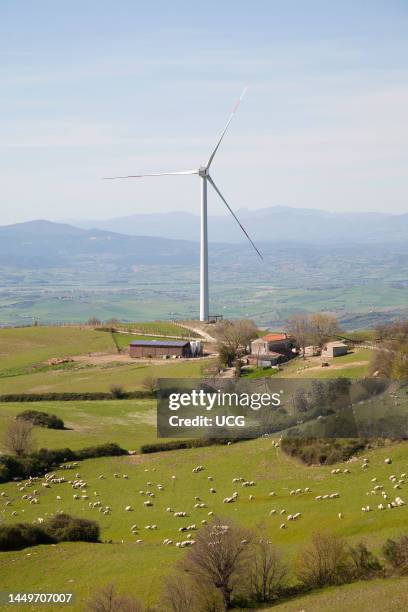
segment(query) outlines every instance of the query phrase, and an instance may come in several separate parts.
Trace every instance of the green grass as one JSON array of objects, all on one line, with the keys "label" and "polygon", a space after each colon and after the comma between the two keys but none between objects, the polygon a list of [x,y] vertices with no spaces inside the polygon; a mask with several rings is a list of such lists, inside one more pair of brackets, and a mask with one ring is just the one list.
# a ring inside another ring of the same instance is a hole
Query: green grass
[{"label": "green grass", "polygon": [[48,359],[56,357],[67,357],[94,352],[115,352],[115,348],[110,334],[105,332],[97,331],[88,328],[72,327],[29,327],[27,328],[14,328],[0,329],[0,373],[10,373],[24,371],[28,368],[38,365]]},{"label": "green grass", "polygon": [[73,391],[77,392],[86,391],[109,391],[112,385],[121,385],[126,390],[136,390],[142,388],[143,379],[148,376],[159,378],[178,378],[182,377],[195,378],[201,377],[203,368],[211,366],[211,360],[196,360],[184,361],[174,360],[164,361],[159,365],[151,365],[147,363],[139,363],[136,359],[134,364],[112,362],[94,366],[81,363],[68,367],[54,368],[18,376],[0,377],[0,393],[25,393],[58,392]]},{"label": "green grass", "polygon": [[150,336],[146,336],[141,334],[126,334],[118,332],[114,332],[113,335],[115,341],[120,349],[126,349],[132,341],[140,340],[144,340],[151,341],[157,340],[159,341],[164,339],[161,337]]},{"label": "green grass", "polygon": [[185,337],[200,337],[198,334],[186,328],[181,327],[181,326],[168,321],[155,321],[151,322],[142,322],[121,324],[117,327],[133,331],[137,331],[152,334],[156,334],[168,336]]},{"label": "green grass", "polygon": [[[152,604],[158,596],[163,575],[168,574],[172,565],[184,553],[171,546],[164,546],[160,543],[167,536],[178,542],[180,525],[200,523],[210,510],[248,527],[257,528],[282,549],[289,562],[316,530],[329,531],[344,537],[350,542],[363,540],[378,553],[385,539],[407,531],[408,506],[382,511],[375,509],[383,498],[365,494],[373,488],[371,480],[374,476],[391,496],[399,495],[404,499],[408,491],[408,484],[396,493],[390,484],[389,475],[408,471],[408,445],[403,443],[390,447],[364,452],[371,462],[368,470],[361,470],[361,461],[347,464],[352,473],[331,475],[331,467],[307,467],[289,458],[265,438],[233,445],[169,452],[156,455],[97,459],[83,462],[76,469],[88,484],[88,496],[112,507],[112,515],[105,516],[88,507],[88,500],[73,500],[70,484],[55,485],[50,489],[40,489],[40,505],[32,506],[22,499],[15,482],[0,486],[13,500],[13,505],[7,508],[0,497],[0,516],[7,522],[26,520],[31,521],[40,516],[46,516],[60,509],[78,516],[94,518],[100,522],[103,540],[113,540],[114,544],[68,544],[2,554],[0,558],[0,589],[21,590],[22,582],[26,591],[40,586],[56,590],[72,586],[78,597],[74,610],[80,610],[84,600],[92,589],[113,580],[123,589]],[[268,514],[272,508],[286,509],[287,513],[302,512],[302,519],[289,524],[286,530],[278,529],[283,516]],[[150,509],[143,506],[144,497],[138,491],[148,489],[155,490],[154,506]],[[231,481],[236,475],[255,480],[257,485],[248,490]],[[189,512],[188,518],[179,520],[165,510],[167,506]],[[139,525],[142,544],[137,546],[129,528],[134,523]],[[315,495],[336,492],[340,493],[339,499],[315,501]],[[238,503],[225,505],[221,501],[236,490],[240,493]],[[290,489],[310,487],[313,492],[290,496]],[[195,496],[200,496],[208,507],[204,509],[194,509]],[[206,467],[203,472],[192,474],[192,468],[200,463]],[[362,513],[361,507],[368,504],[375,508],[371,513]],[[157,524],[157,531],[144,530],[145,524]],[[129,475],[129,480],[113,477],[114,472]],[[386,456],[392,456],[392,466],[383,463]],[[134,512],[125,512],[124,507],[129,504],[134,508]],[[216,494],[209,493],[210,484],[216,488]],[[158,482],[164,485],[164,491],[157,490]],[[271,489],[277,493],[275,497],[268,496]],[[215,477],[211,484],[207,479],[208,475]],[[255,500],[249,501],[249,493],[255,495]],[[12,510],[18,511],[18,516],[11,517]],[[105,475],[104,481],[97,478],[101,474]],[[343,513],[343,520],[338,518],[338,512]],[[67,477],[70,472],[60,472]]]},{"label": "green grass", "polygon": [[301,357],[293,359],[283,366],[279,376],[287,378],[291,377],[302,378],[325,378],[346,377],[354,379],[358,379],[368,375],[369,369],[369,363],[372,357],[373,353],[370,349],[357,349],[343,356],[328,360],[329,367],[321,367],[321,361],[317,358],[309,358],[305,360]]},{"label": "green grass", "polygon": [[408,577],[392,577],[394,578],[372,580],[368,582],[359,582],[339,587],[331,587],[272,607],[261,608],[265,612],[299,612],[300,610],[318,612],[345,612],[361,612],[367,610],[381,610],[381,612],[399,612],[406,609],[407,601]]},{"label": "green grass", "polygon": [[39,427],[34,428],[34,436],[37,448],[59,448],[68,447],[74,450],[108,442],[115,442],[129,450],[138,450],[142,444],[157,442],[156,427],[156,402],[152,400],[111,400],[107,401],[38,402],[34,403],[0,403],[0,440],[2,440],[10,419],[25,410],[30,409],[42,411],[62,417],[66,430],[56,430]]}]

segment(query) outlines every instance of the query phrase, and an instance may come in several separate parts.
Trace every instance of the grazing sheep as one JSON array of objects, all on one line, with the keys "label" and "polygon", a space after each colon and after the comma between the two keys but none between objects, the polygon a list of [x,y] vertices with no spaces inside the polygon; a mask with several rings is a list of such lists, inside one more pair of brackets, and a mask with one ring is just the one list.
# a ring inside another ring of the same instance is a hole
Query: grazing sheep
[{"label": "grazing sheep", "polygon": [[236,502],[234,497],[226,497],[225,499],[224,497],[223,503],[227,504]]},{"label": "grazing sheep", "polygon": [[286,525],[287,524],[283,523],[280,525],[280,529],[286,529]]},{"label": "grazing sheep", "polygon": [[211,511],[209,511],[208,514],[208,516],[212,516],[214,513]]},{"label": "grazing sheep", "polygon": [[[130,505],[125,507],[125,511],[133,511],[133,509]],[[150,502],[145,502],[145,504],[148,503]]]},{"label": "grazing sheep", "polygon": [[152,502],[149,500],[148,500],[144,502],[143,503],[145,507],[149,507],[153,506],[153,502]]},{"label": "grazing sheep", "polygon": [[384,460],[384,463],[389,464],[393,463],[392,462],[392,459],[388,457]]},{"label": "grazing sheep", "polygon": [[343,518],[343,514],[341,513],[342,512],[338,513],[338,518],[341,519]]},{"label": "grazing sheep", "polygon": [[249,496],[249,500],[254,500],[255,499],[254,495],[250,494]]},{"label": "grazing sheep", "polygon": [[209,489],[210,493],[216,493],[216,492],[215,488],[212,487]]}]

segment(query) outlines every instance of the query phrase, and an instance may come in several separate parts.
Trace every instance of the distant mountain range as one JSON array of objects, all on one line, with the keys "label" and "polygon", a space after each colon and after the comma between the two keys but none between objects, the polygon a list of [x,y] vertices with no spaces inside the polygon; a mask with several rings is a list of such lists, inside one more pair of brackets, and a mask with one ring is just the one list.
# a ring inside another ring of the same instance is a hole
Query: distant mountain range
[{"label": "distant mountain range", "polygon": [[153,237],[121,235],[117,233],[95,229],[87,230],[68,225],[42,220],[33,221],[0,227],[0,265],[8,267],[51,268],[80,265],[85,260],[95,260],[99,264],[114,265],[118,267],[128,267],[135,263],[151,265],[158,264],[177,265],[184,264],[186,260],[198,261],[198,245],[192,242]]},{"label": "distant mountain range", "polygon": [[[408,214],[395,215],[384,213],[366,213],[362,212],[342,213],[310,209],[301,209],[284,206],[276,206],[255,210],[242,209],[238,211],[239,218],[255,241],[309,244],[380,243],[400,243],[408,240]],[[96,229],[128,235],[149,236],[194,241],[198,241],[200,220],[198,215],[178,211],[166,213],[147,213],[101,220],[71,220],[71,224],[84,229]],[[242,242],[245,238],[230,215],[209,215],[209,238],[210,242],[235,243]]]}]

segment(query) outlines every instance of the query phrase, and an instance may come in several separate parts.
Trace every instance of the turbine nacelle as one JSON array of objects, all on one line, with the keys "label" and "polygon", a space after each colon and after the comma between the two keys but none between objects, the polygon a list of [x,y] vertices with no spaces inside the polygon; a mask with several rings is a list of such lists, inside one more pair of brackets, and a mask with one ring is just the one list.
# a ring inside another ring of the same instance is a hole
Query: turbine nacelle
[{"label": "turbine nacelle", "polygon": [[209,176],[209,168],[206,166],[201,166],[198,170],[198,174],[199,176],[204,178]]}]

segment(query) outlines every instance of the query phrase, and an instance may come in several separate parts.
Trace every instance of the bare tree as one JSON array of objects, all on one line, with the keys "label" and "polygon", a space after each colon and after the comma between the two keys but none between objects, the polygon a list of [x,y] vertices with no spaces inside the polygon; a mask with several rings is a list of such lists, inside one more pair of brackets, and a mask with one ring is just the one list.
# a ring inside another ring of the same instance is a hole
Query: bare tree
[{"label": "bare tree", "polygon": [[206,526],[198,533],[195,546],[190,549],[182,563],[183,569],[197,580],[207,584],[211,587],[218,590],[221,595],[225,611],[230,607],[232,595],[234,588],[239,588],[240,579],[246,577],[247,566],[250,561],[253,538],[252,532],[241,528],[226,520],[217,519],[212,524]]},{"label": "bare tree", "polygon": [[114,585],[110,584],[100,589],[88,602],[86,610],[90,612],[143,612],[144,608],[143,604],[139,601],[129,596],[125,596],[118,594]]},{"label": "bare tree", "polygon": [[190,581],[186,577],[174,574],[167,577],[165,581],[164,590],[162,600],[167,609],[171,612],[189,612],[194,609],[194,591]]},{"label": "bare tree", "polygon": [[311,315],[309,324],[310,328],[310,333],[313,345],[322,348],[325,343],[334,337],[339,333],[339,326],[336,317],[325,313],[317,313],[312,315]]},{"label": "bare tree", "polygon": [[233,321],[224,321],[216,325],[215,334],[220,344],[234,349],[237,353],[248,345],[254,339],[258,336],[258,331],[256,326],[251,320],[245,319]]},{"label": "bare tree", "polygon": [[344,540],[334,535],[317,533],[313,535],[311,543],[300,552],[297,561],[297,575],[299,579],[305,586],[313,588],[319,588],[329,585],[341,584],[348,581],[352,570],[350,554]]},{"label": "bare tree", "polygon": [[143,388],[150,393],[153,394],[158,390],[158,383],[157,378],[156,378],[152,376],[147,376],[143,379],[142,384]]},{"label": "bare tree", "polygon": [[257,602],[266,602],[271,601],[277,597],[286,583],[288,576],[288,568],[282,560],[282,556],[276,547],[270,542],[264,539],[260,539],[255,543],[253,560],[250,566],[250,583],[251,591]]},{"label": "bare tree", "polygon": [[14,455],[21,456],[28,454],[33,450],[34,443],[33,434],[33,426],[31,422],[19,420],[11,420],[5,432],[3,440],[3,447],[6,452]]},{"label": "bare tree", "polygon": [[298,314],[288,319],[286,326],[288,333],[294,337],[297,344],[303,355],[303,358],[305,358],[305,349],[310,339],[310,324],[309,315]]}]

